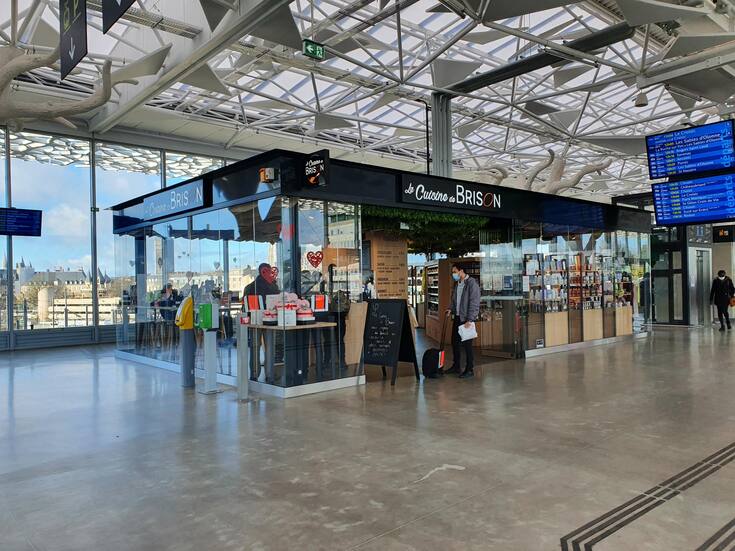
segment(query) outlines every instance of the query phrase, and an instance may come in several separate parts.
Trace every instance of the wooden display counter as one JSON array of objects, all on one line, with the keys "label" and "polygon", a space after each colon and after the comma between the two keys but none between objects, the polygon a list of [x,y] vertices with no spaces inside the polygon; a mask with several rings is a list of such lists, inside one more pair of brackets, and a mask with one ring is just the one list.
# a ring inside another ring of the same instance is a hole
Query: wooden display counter
[{"label": "wooden display counter", "polygon": [[536,342],[542,339],[545,341],[544,328],[545,323],[544,319],[545,315],[543,312],[536,312],[530,311],[528,315],[526,338],[527,342],[526,345],[527,349],[535,349],[539,347]]},{"label": "wooden display counter", "polygon": [[633,313],[632,306],[628,305],[629,306],[617,306],[615,309],[616,313],[615,320],[616,336],[631,335],[633,332],[633,318],[632,320]]},{"label": "wooden display counter", "polygon": [[568,313],[564,311],[562,312],[550,312],[545,314],[545,320],[544,324],[545,328],[545,347],[550,347],[569,344],[569,326]]},{"label": "wooden display counter", "polygon": [[602,309],[598,308],[599,309],[591,309],[583,310],[583,340],[586,341],[598,340],[603,338],[603,316]]},{"label": "wooden display counter", "polygon": [[603,309],[603,337],[606,338],[614,337],[616,335],[615,328],[615,323],[616,315],[614,307],[610,306]]}]

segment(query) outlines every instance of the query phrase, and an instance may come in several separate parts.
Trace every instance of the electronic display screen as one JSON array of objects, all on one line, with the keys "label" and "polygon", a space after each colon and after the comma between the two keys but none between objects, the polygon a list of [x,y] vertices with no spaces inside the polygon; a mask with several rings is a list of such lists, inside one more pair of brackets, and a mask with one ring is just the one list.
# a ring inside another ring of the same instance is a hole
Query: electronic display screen
[{"label": "electronic display screen", "polygon": [[0,208],[0,235],[25,236],[37,237],[41,236],[42,216],[42,211],[38,210],[10,208]]},{"label": "electronic display screen", "polygon": [[653,194],[656,223],[662,225],[669,225],[699,223],[730,220],[735,219],[735,174],[726,174],[682,181],[653,184]]},{"label": "electronic display screen", "polygon": [[650,178],[655,179],[706,172],[735,167],[735,147],[733,137],[733,120],[729,120],[645,137],[647,152]]}]

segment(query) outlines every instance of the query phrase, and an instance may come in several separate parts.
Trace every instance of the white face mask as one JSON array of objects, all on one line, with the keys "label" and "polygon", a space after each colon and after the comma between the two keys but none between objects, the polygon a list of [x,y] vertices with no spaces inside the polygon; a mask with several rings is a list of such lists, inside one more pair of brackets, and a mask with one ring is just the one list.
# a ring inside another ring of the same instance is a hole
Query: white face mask
[{"label": "white face mask", "polygon": [[718,279],[722,281],[723,280],[725,279],[725,276],[718,276]]}]

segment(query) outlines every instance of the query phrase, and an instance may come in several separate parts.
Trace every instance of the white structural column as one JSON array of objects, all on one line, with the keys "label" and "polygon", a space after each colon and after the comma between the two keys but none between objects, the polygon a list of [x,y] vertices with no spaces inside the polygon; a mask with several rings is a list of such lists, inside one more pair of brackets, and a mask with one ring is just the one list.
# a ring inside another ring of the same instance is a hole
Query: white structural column
[{"label": "white structural column", "polygon": [[451,107],[451,96],[435,92],[432,96],[432,173],[437,176],[452,177],[452,130]]},{"label": "white structural column", "polygon": [[[199,3],[183,3],[179,0],[160,0],[157,5],[159,13],[185,13],[185,20],[197,23],[203,30],[192,40],[163,32],[163,39],[173,44],[163,70],[159,75],[140,78],[138,84],[126,84],[119,86],[120,94],[118,103],[110,102],[91,120],[90,130],[94,132],[105,132],[123,120],[128,114],[177,82],[181,82],[224,48],[245,35],[249,34],[281,8],[290,4],[290,0],[241,0],[237,5],[219,24],[215,31],[211,31]],[[131,28],[125,33],[126,42],[138,45],[145,51],[154,51],[161,47],[156,36],[150,28]],[[115,57],[133,59],[140,56],[140,52],[133,52],[130,47],[120,42],[112,53]]]}]

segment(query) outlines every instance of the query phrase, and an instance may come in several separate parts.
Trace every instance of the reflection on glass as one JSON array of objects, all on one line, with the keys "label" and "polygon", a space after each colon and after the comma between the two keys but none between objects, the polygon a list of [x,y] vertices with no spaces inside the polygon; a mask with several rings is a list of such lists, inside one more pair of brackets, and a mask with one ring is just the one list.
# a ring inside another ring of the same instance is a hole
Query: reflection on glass
[{"label": "reflection on glass", "polygon": [[218,169],[224,166],[223,159],[204,156],[165,151],[166,169],[166,185],[170,186],[175,184],[214,170]]},{"label": "reflection on glass", "polygon": [[653,301],[654,321],[658,323],[670,323],[671,321],[669,310],[669,281],[667,276],[657,276],[653,278]]},{"label": "reflection on glass", "polygon": [[121,323],[118,315],[120,298],[126,290],[130,294],[131,278],[135,279],[135,247],[127,242],[125,246],[126,253],[116,261],[115,256],[115,248],[119,246],[113,236],[112,211],[107,209],[112,206],[159,189],[161,185],[160,153],[156,150],[119,145],[97,141],[95,151],[97,203],[99,210],[97,214],[97,232],[98,270],[108,282],[98,287],[100,324],[105,325]]}]

